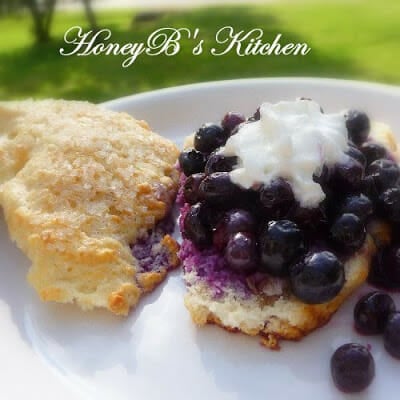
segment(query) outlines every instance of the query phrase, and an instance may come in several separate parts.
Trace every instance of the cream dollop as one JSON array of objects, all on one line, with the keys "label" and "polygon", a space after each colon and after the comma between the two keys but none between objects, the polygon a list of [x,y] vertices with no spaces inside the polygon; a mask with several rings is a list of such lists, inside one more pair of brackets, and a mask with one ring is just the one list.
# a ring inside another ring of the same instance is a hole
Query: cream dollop
[{"label": "cream dollop", "polygon": [[307,100],[297,100],[295,101],[283,101],[275,104],[263,103],[260,108],[260,120],[252,123],[243,124],[235,135],[230,137],[220,152],[226,156],[238,156],[238,164],[230,174],[232,181],[246,188],[262,183],[267,184],[275,178],[280,177],[285,179],[291,184],[295,197],[303,207],[313,208],[324,199],[325,195],[318,183],[314,182],[313,175],[320,174],[323,164],[329,166],[341,161],[346,157],[345,152],[348,148],[348,136],[343,113],[330,114],[322,113],[320,107],[316,102]]}]

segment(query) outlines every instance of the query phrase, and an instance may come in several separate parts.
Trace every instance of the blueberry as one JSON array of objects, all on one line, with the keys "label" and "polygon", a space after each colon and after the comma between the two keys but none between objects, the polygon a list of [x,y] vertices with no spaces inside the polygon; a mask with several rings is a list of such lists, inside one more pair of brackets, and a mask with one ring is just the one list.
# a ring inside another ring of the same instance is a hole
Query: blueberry
[{"label": "blueberry", "polygon": [[346,121],[346,125],[348,132],[349,138],[357,145],[361,144],[367,140],[370,130],[370,121],[368,116],[364,112],[355,110],[349,110],[345,116]]},{"label": "blueberry", "polygon": [[327,221],[327,217],[324,203],[320,203],[317,207],[311,208],[307,208],[297,205],[291,209],[289,216],[290,216],[290,219],[297,223],[301,228],[306,230],[313,231],[320,229],[322,225],[325,225]]},{"label": "blueberry", "polygon": [[395,304],[392,298],[387,294],[379,291],[375,291],[367,294],[360,298],[355,307],[354,314],[355,327],[360,333],[369,335],[374,334],[379,334],[383,333],[389,314],[395,311]]},{"label": "blueberry", "polygon": [[354,251],[359,249],[363,244],[365,240],[366,236],[366,230],[364,225],[361,219],[355,215],[350,213],[346,213],[337,218],[333,224],[330,230],[330,237],[333,242],[338,245],[346,249]]},{"label": "blueberry", "polygon": [[215,229],[218,224],[224,217],[226,210],[218,204],[214,203],[210,203],[202,200],[202,212],[201,216],[203,221],[208,228],[210,232],[215,230]]},{"label": "blueberry", "polygon": [[378,202],[379,195],[381,194],[378,189],[376,185],[375,179],[371,176],[367,174],[362,181],[361,188],[361,192],[364,194],[372,201],[374,205]]},{"label": "blueberry", "polygon": [[197,173],[189,176],[186,180],[184,184],[183,191],[184,197],[186,202],[190,204],[194,204],[198,202],[200,200],[199,191],[199,186],[202,180],[204,179],[205,175],[204,173]]},{"label": "blueberry", "polygon": [[236,165],[238,161],[237,157],[232,156],[232,157],[225,156],[216,152],[211,153],[209,157],[205,166],[205,173],[210,174],[214,172],[228,172],[232,171],[234,166]]},{"label": "blueberry", "polygon": [[324,164],[319,172],[313,174],[313,179],[316,183],[323,184],[328,182],[328,177],[329,179],[330,173],[329,168]]},{"label": "blueberry", "polygon": [[393,187],[395,188],[390,188],[383,192],[379,197],[378,202],[378,206],[383,216],[392,222],[396,222],[396,223],[400,222],[400,187]]},{"label": "blueberry", "polygon": [[226,221],[227,231],[229,234],[239,232],[239,231],[254,232],[256,227],[256,222],[254,217],[249,211],[245,210],[238,209],[234,209],[227,212],[225,219]]},{"label": "blueberry", "polygon": [[288,182],[281,178],[276,178],[266,185],[263,185],[260,189],[260,201],[270,218],[280,219],[286,216],[289,210],[295,203],[295,198],[291,186]]},{"label": "blueberry", "polygon": [[384,146],[381,145],[375,142],[369,141],[367,141],[361,145],[360,150],[364,155],[367,161],[367,166],[378,159],[387,158],[388,154],[387,151]]},{"label": "blueberry", "polygon": [[387,352],[395,358],[400,359],[400,312],[395,312],[390,315],[387,321],[383,336],[384,346]]},{"label": "blueberry", "polygon": [[382,249],[373,257],[370,271],[368,281],[372,284],[390,289],[400,289],[400,246],[396,244],[389,246]]},{"label": "blueberry", "polygon": [[180,153],[179,158],[179,163],[185,175],[187,176],[191,175],[195,173],[203,172],[206,162],[204,155],[200,152],[194,149],[188,149]]},{"label": "blueberry", "polygon": [[334,168],[330,177],[328,184],[332,190],[341,193],[350,193],[359,191],[361,187],[364,176],[364,168],[358,161],[351,157],[347,157],[347,159],[342,162],[335,164]]},{"label": "blueberry", "polygon": [[256,228],[256,222],[254,217],[249,211],[241,209],[234,209],[227,212],[217,225],[213,233],[213,244],[218,250],[222,250],[226,245],[230,236],[238,232],[254,232]]},{"label": "blueberry", "polygon": [[235,204],[230,208],[239,208],[244,209],[250,211],[254,215],[259,215],[259,219],[260,218],[264,217],[264,209],[261,204],[259,200],[259,195],[258,191],[251,189],[246,189],[241,188],[240,193],[236,198]]},{"label": "blueberry", "polygon": [[355,215],[363,221],[365,221],[373,212],[373,205],[371,201],[368,197],[363,194],[353,195],[348,196],[344,199],[340,209],[340,214],[350,213]]},{"label": "blueberry", "polygon": [[383,250],[383,267],[387,278],[391,283],[392,287],[400,288],[400,245],[396,244],[388,247]]},{"label": "blueberry", "polygon": [[213,245],[218,251],[222,251],[226,246],[229,239],[229,234],[227,233],[227,229],[226,222],[224,218],[222,218],[222,220],[218,223],[213,231],[213,238],[212,236]]},{"label": "blueberry", "polygon": [[246,119],[244,115],[240,113],[236,112],[228,112],[224,117],[221,122],[222,128],[230,133],[234,130],[237,126],[246,121]]},{"label": "blueberry", "polygon": [[248,232],[238,232],[230,237],[226,246],[224,257],[229,267],[237,272],[246,273],[253,271],[257,265],[258,261],[257,246],[255,236]]},{"label": "blueberry", "polygon": [[183,237],[192,241],[199,249],[203,249],[207,247],[211,244],[211,233],[204,222],[203,215],[203,207],[201,203],[199,203],[192,206],[186,215],[184,219],[183,228]]},{"label": "blueberry", "polygon": [[238,133],[241,128],[242,130],[242,126],[243,127],[248,123],[253,121],[246,120],[246,122],[244,122],[236,126],[232,131],[230,135],[231,136],[232,136]]},{"label": "blueberry", "polygon": [[277,221],[270,221],[262,231],[259,239],[261,255],[261,268],[267,272],[277,276],[284,276],[288,275],[288,268],[296,259],[304,253],[305,246],[302,232],[294,222],[287,220],[279,220]]},{"label": "blueberry", "polygon": [[203,125],[199,128],[195,134],[194,139],[194,145],[195,149],[203,153],[210,153],[219,147],[223,146],[225,144],[228,137],[228,134],[218,125],[208,123]]},{"label": "blueberry", "polygon": [[364,155],[358,148],[354,146],[350,146],[348,150],[346,152],[347,155],[356,160],[365,168],[367,163],[366,157]]},{"label": "blueberry", "polygon": [[395,186],[399,180],[400,176],[400,169],[398,165],[394,161],[386,159],[378,159],[373,162],[367,167],[366,171],[366,175],[372,177],[374,181],[376,187],[378,191],[382,191],[391,187]]},{"label": "blueberry", "polygon": [[344,284],[345,278],[343,265],[334,254],[328,251],[319,251],[321,252],[312,253],[306,256],[303,260],[292,267],[289,272],[291,285],[292,290],[295,296],[305,303],[312,304],[319,304],[327,302],[333,299],[340,291]]},{"label": "blueberry", "polygon": [[329,186],[332,176],[333,169],[328,167],[324,164],[321,169],[313,174],[313,181],[319,184],[326,195],[329,196],[333,193]]},{"label": "blueberry", "polygon": [[375,364],[372,355],[366,347],[355,343],[341,345],[334,353],[331,359],[331,372],[334,383],[339,390],[350,393],[360,392],[368,387],[372,381],[375,375]]},{"label": "blueberry", "polygon": [[200,184],[199,189],[199,193],[202,198],[210,202],[219,203],[228,203],[234,201],[236,196],[240,195],[240,188],[231,181],[230,177],[228,172],[215,172],[205,177]]}]

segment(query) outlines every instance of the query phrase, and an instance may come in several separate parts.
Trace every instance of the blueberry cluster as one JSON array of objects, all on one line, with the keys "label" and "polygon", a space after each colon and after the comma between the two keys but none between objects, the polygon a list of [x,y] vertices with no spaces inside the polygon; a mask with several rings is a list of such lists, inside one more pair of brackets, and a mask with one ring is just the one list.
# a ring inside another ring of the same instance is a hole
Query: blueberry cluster
[{"label": "blueberry cluster", "polygon": [[[184,188],[184,199],[191,207],[183,221],[183,237],[192,241],[201,250],[212,246],[220,251],[225,259],[227,267],[238,273],[247,274],[260,271],[289,279],[293,293],[305,303],[315,304],[327,302],[336,296],[344,285],[345,278],[343,262],[363,245],[366,235],[366,224],[373,214],[378,214],[393,222],[400,222],[400,169],[383,146],[369,139],[370,121],[365,113],[353,110],[349,111],[346,116],[349,146],[345,159],[333,166],[322,165],[320,172],[313,177],[321,186],[327,196],[316,208],[304,208],[296,200],[289,182],[282,178],[275,179],[266,185],[255,185],[250,189],[245,189],[233,183],[229,174],[238,162],[237,158],[224,156],[218,152],[231,135],[235,134],[242,124],[249,124],[261,118],[259,110],[247,120],[242,114],[234,112],[227,113],[220,124],[205,124],[198,129],[194,137],[194,148],[183,151],[179,158],[180,166],[186,177]],[[387,273],[392,281],[394,273],[400,285],[400,246],[394,256],[392,248],[386,249],[383,257],[396,259],[396,272],[382,267],[382,263],[377,262],[373,273],[381,277]]]},{"label": "blueberry cluster", "polygon": [[[370,335],[383,334],[384,346],[388,353],[400,360],[400,312],[396,311],[396,307],[394,301],[388,294],[378,291],[374,291],[367,294],[360,298],[355,307],[354,312],[354,317],[355,327],[357,331],[365,335]],[[371,382],[375,374],[375,367],[373,358],[367,347],[354,343],[348,343],[338,348],[334,353],[331,359],[331,371],[334,383],[341,390],[345,392],[358,392],[364,390]]]}]

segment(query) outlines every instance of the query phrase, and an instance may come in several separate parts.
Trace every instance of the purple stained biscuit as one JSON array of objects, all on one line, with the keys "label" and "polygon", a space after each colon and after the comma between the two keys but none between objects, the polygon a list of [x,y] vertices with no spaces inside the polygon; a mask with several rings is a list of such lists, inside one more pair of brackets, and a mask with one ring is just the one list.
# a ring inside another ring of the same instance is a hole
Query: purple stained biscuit
[{"label": "purple stained biscuit", "polygon": [[135,243],[131,245],[132,255],[137,259],[139,267],[139,272],[158,272],[165,268],[169,269],[172,267],[170,259],[170,249],[162,245],[162,241],[166,234],[167,235],[172,234],[175,226],[175,222],[171,212],[167,217],[158,222],[155,227],[147,232],[136,241]]}]

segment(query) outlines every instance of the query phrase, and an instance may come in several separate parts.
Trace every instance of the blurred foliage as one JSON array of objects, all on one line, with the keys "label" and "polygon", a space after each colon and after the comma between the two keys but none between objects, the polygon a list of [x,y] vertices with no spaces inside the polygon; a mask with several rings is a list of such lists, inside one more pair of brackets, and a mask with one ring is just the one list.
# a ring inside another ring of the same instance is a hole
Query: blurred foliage
[{"label": "blurred foliage", "polygon": [[[112,41],[121,43],[145,41],[150,33],[160,27],[187,27],[191,29],[199,28],[201,37],[205,40],[205,52],[198,56],[192,56],[193,40],[182,40],[182,51],[174,57],[159,56],[151,57],[143,55],[131,66],[125,69],[121,67],[124,56],[113,56],[61,57],[58,49],[65,46],[62,39],[65,31],[73,25],[87,26],[87,20],[83,11],[79,13],[55,12],[52,31],[52,42],[34,45],[29,15],[24,13],[0,18],[0,99],[10,99],[28,97],[45,97],[85,99],[98,102],[141,91],[200,81],[252,77],[285,76],[319,76],[358,79],[400,84],[400,0],[386,0],[382,2],[364,0],[347,2],[341,1],[325,3],[318,2],[292,3],[282,3],[236,7],[225,7],[166,12],[153,15],[148,18],[137,18],[137,12],[126,10],[97,12],[97,21],[100,27],[110,28],[113,33]],[[254,56],[240,57],[233,53],[220,57],[211,56],[208,51],[214,44],[215,31],[226,25],[232,25],[236,30],[260,27],[265,30],[264,41],[272,41],[277,33],[283,33],[282,42],[307,42],[313,50],[306,56]]]}]

